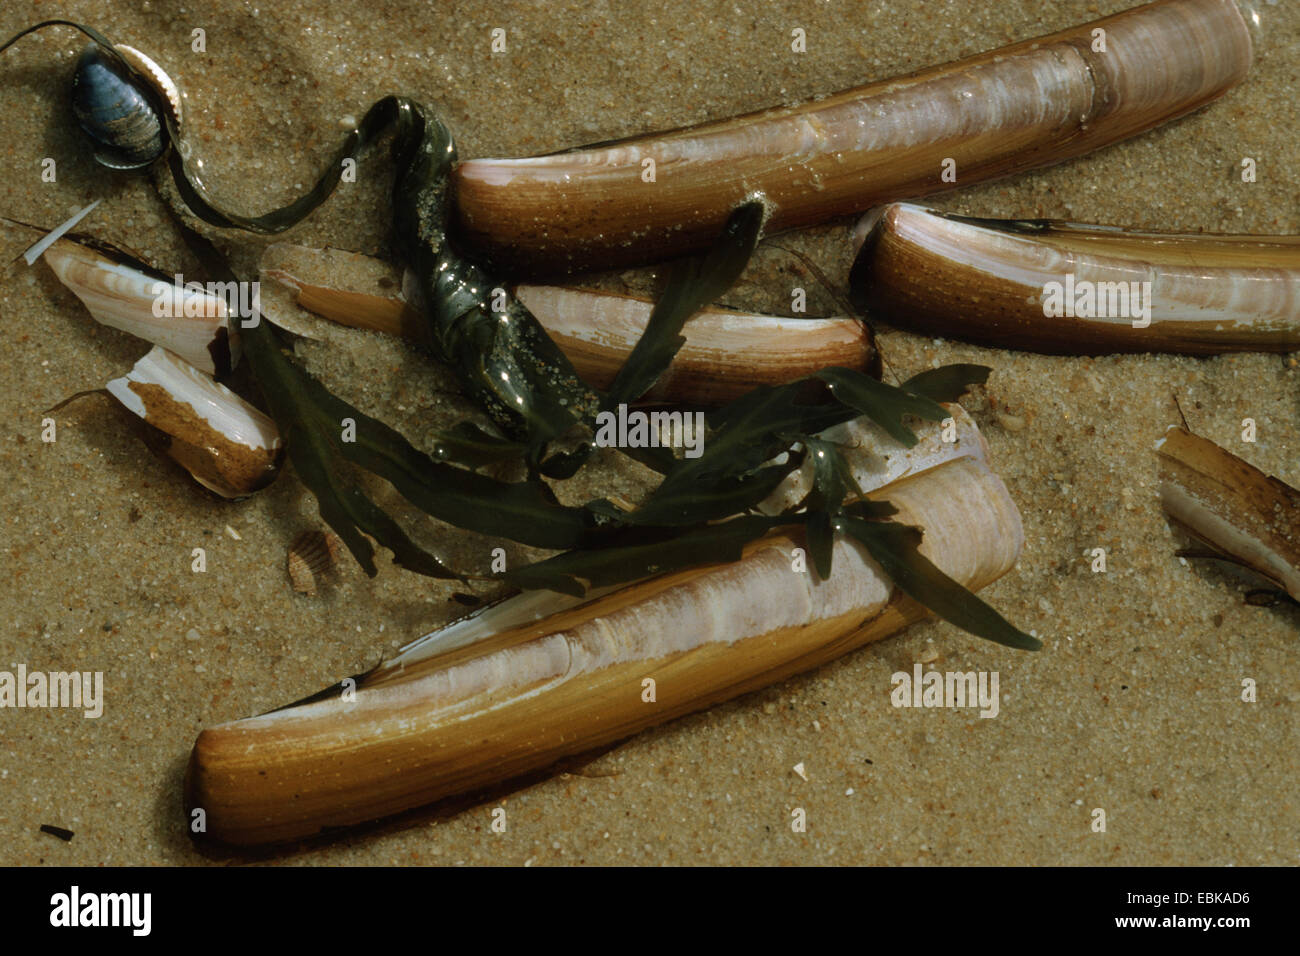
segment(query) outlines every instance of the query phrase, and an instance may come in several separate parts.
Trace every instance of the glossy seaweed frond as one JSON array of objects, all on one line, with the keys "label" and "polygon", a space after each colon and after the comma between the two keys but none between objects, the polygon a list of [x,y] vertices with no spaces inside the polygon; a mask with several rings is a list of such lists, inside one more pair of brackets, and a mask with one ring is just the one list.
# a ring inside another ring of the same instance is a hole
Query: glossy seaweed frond
[{"label": "glossy seaweed frond", "polygon": [[[411,503],[429,515],[465,529],[545,548],[581,547],[600,522],[587,510],[560,505],[549,486],[538,480],[506,482],[442,461],[417,449],[396,430],[334,395],[285,351],[270,323],[260,320],[243,331],[244,353],[300,479],[316,495],[322,516],[369,575],[377,574],[368,535],[393,552],[397,564],[427,576],[465,579],[412,541],[396,521],[365,496],[337,465],[345,460],[388,481]],[[499,460],[517,447],[466,424],[436,436],[435,452],[445,458],[470,459],[477,465]],[[207,271],[224,282],[235,279],[224,259],[208,239],[182,225],[183,236]]]},{"label": "glossy seaweed frond", "polygon": [[[586,465],[593,443],[586,441],[569,451],[547,453],[550,441],[594,424],[595,412],[633,401],[652,387],[685,341],[681,331],[692,315],[726,291],[744,269],[758,241],[765,213],[757,200],[738,206],[712,249],[674,265],[644,332],[606,395],[575,379],[566,359],[558,363],[549,392],[545,377],[491,374],[484,370],[532,368],[558,350],[537,321],[515,300],[503,314],[485,305],[493,284],[482,270],[453,251],[442,232],[444,179],[454,148],[444,127],[417,103],[393,97],[375,105],[338,154],[353,156],[390,126],[397,129],[394,151],[399,167],[395,214],[399,237],[424,281],[432,340],[457,371],[470,394],[499,406],[491,409],[510,437],[499,437],[466,422],[434,435],[434,456],[418,451],[402,434],[337,398],[286,354],[265,322],[246,335],[246,353],[299,476],[319,499],[322,513],[369,574],[376,573],[367,534],[393,551],[398,564],[428,575],[455,576],[337,472],[341,459],[386,479],[421,511],[459,527],[565,553],[510,571],[505,578],[519,588],[547,588],[576,595],[678,569],[736,560],[746,545],[779,528],[803,529],[815,570],[823,579],[831,573],[834,537],[847,534],[860,542],[900,589],[962,629],[1008,646],[1029,649],[1040,646],[920,554],[921,531],[889,521],[890,505],[865,499],[837,445],[818,436],[830,427],[864,415],[907,447],[918,442],[908,420],[941,421],[949,416],[941,403],[955,401],[969,385],[986,381],[989,369],[968,364],[935,368],[894,387],[850,368],[828,368],[788,385],[758,388],[707,415],[708,440],[698,458],[678,458],[664,448],[622,450],[662,474],[662,482],[630,512],[602,498],[578,509],[561,505],[544,479],[566,479]],[[338,176],[332,168],[308,195],[287,207],[251,220],[228,216],[183,181],[180,192],[209,223],[266,231],[282,229],[325,199]],[[813,458],[813,488],[800,506],[776,517],[753,512],[808,455]],[[522,459],[530,471],[526,482],[502,482],[477,472],[482,466]],[[338,440],[344,417],[355,421],[355,442]],[[497,378],[512,381],[504,392]]]}]

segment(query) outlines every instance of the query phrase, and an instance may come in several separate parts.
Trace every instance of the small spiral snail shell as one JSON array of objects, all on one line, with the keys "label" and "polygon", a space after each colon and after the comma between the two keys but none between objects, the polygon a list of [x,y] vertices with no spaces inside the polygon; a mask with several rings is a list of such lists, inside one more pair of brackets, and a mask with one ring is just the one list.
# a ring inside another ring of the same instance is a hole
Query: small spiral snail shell
[{"label": "small spiral snail shell", "polygon": [[170,140],[169,118],[174,129],[180,123],[181,101],[178,89],[164,71],[150,58],[132,47],[117,44],[111,52],[98,44],[89,44],[80,56],[73,79],[72,109],[81,127],[94,142],[96,161],[109,168],[127,170],[145,167],[162,157]]}]

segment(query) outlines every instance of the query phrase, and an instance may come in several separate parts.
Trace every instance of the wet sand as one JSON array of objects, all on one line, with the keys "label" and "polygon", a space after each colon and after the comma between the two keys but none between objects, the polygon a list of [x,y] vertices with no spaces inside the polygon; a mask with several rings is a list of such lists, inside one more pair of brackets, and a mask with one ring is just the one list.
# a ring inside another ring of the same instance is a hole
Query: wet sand
[{"label": "wet sand", "polygon": [[[988,864],[1284,864],[1298,861],[1296,609],[1244,606],[1245,582],[1218,567],[1184,562],[1156,500],[1154,443],[1183,408],[1193,429],[1292,484],[1300,484],[1300,374],[1294,356],[1060,358],[987,349],[890,331],[881,337],[890,368],[901,377],[942,362],[983,362],[996,371],[969,403],[1024,519],[1027,543],[1018,568],[982,593],[1008,617],[1045,641],[1040,654],[1009,651],[930,621],[814,672],[641,735],[586,767],[446,818],[350,836],[278,859],[303,864],[441,863]],[[313,500],[291,473],[245,502],[219,502],[144,449],[119,407],[92,395],[57,412],[57,442],[40,440],[45,408],[124,373],[148,347],[95,323],[46,269],[15,264],[0,279],[6,343],[0,363],[0,582],[0,669],[103,671],[104,715],[95,720],[61,709],[0,711],[0,864],[202,864],[183,830],[180,781],[190,746],[201,727],[265,711],[328,685],[458,614],[450,588],[383,565],[373,581],[352,565],[316,598],[293,594],[284,573],[285,551],[296,533],[319,525]],[[462,156],[521,156],[798,101],[1045,33],[1125,8],[1126,3],[738,3],[703,19],[693,3],[288,3],[262,6],[221,0],[200,14],[162,3],[67,3],[61,12],[150,52],[188,92],[186,122],[216,195],[249,212],[282,203],[315,178],[349,118],[387,92],[410,93],[435,107],[455,133]],[[1162,230],[1280,234],[1300,231],[1297,64],[1300,8],[1261,2],[1255,66],[1241,87],[1189,118],[1065,165],[933,198],[933,206],[970,215],[1065,218]],[[105,202],[82,227],[176,271],[192,267],[148,180],[95,168],[66,111],[66,88],[81,41],[65,29],[29,39],[0,58],[0,215],[51,226],[96,197]],[[327,329],[298,352],[341,395],[411,434],[467,414],[447,371],[377,334]],[[356,182],[291,235],[294,242],[385,254],[388,180],[383,162],[369,162]],[[924,659],[927,669],[1000,672],[1001,713],[891,708],[891,674]],[[792,283],[808,287],[810,312],[836,312],[834,301],[785,253],[765,248],[728,303],[785,311]],[[847,220],[781,238],[841,284],[850,260]],[[482,560],[486,541],[423,521],[418,537],[454,563]],[[4,37],[51,13],[42,5],[15,1],[0,18]],[[608,466],[599,493],[637,494],[643,478]],[[237,237],[225,245],[239,269],[254,263],[261,242]],[[32,240],[24,230],[0,230],[8,263]],[[654,281],[644,271],[603,281],[643,289]],[[491,28],[507,29],[507,53],[490,54]],[[37,831],[42,823],[76,831],[68,844]],[[508,832],[492,833],[490,810],[507,807]],[[1241,182],[1241,157],[1257,159],[1258,182]],[[1091,573],[1094,547],[1108,549],[1108,573]],[[790,52],[792,28],[806,29],[808,53]],[[790,832],[792,808],[807,810],[807,833]],[[1258,682],[1258,703],[1240,701],[1242,678]],[[1258,442],[1241,442],[1243,418],[1258,422]],[[191,572],[193,548],[207,549],[207,572]],[[56,159],[57,182],[41,182],[42,158]],[[1093,808],[1106,809],[1106,833],[1091,832]],[[191,52],[193,29],[205,30],[207,53]]]}]

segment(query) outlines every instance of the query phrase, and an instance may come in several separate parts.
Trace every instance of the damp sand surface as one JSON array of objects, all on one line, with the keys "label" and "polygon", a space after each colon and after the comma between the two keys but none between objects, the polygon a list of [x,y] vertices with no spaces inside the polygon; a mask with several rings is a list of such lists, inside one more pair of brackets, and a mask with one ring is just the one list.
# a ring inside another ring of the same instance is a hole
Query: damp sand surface
[{"label": "damp sand surface", "polygon": [[[983,596],[1046,645],[1039,654],[1011,652],[930,621],[816,671],[641,735],[585,767],[441,819],[420,819],[267,860],[303,864],[1284,864],[1298,861],[1296,610],[1245,606],[1247,583],[1220,568],[1184,562],[1156,500],[1154,443],[1183,409],[1192,428],[1280,478],[1300,485],[1300,369],[1290,356],[1066,358],[1019,354],[887,331],[881,339],[891,371],[901,378],[944,362],[981,362],[996,371],[968,404],[1024,517],[1027,543],[1018,567]],[[57,411],[57,442],[41,442],[46,408],[124,373],[148,346],[95,324],[46,269],[18,264],[0,276],[5,345],[0,352],[0,669],[102,671],[105,711],[97,720],[57,709],[0,711],[0,863],[203,864],[185,834],[180,792],[187,752],[201,727],[269,710],[356,672],[460,612],[448,586],[401,572],[386,561],[373,581],[350,565],[314,598],[290,591],[285,550],[299,532],[320,526],[313,500],[292,473],[244,502],[220,502],[143,447],[120,408],[96,395]],[[314,179],[348,122],[384,93],[405,92],[433,105],[456,135],[462,156],[522,156],[794,102],[1041,34],[1124,8],[1124,2],[733,3],[705,15],[695,3],[497,3],[289,2],[263,6],[224,0],[190,10],[165,2],[66,3],[60,11],[151,53],[187,90],[186,123],[214,194],[249,212],[283,203]],[[1190,232],[1297,234],[1300,8],[1261,2],[1256,63],[1247,81],[1210,107],[1169,126],[1062,166],[935,197],[938,208],[978,216],[1059,218]],[[148,180],[94,167],[66,112],[66,87],[81,41],[68,31],[47,31],[0,59],[0,215],[51,226],[96,197],[105,202],[82,226],[175,272],[193,267]],[[412,434],[471,413],[445,370],[376,333],[322,329],[298,354],[344,397]],[[386,255],[388,177],[383,162],[367,163],[360,178],[291,236],[296,242]],[[891,675],[920,663],[942,671],[998,671],[1000,714],[890,707]],[[835,300],[786,253],[765,247],[729,302],[784,313],[794,284],[808,288],[810,311],[836,312]],[[841,285],[850,260],[848,219],[781,238]],[[452,564],[482,562],[492,543],[424,520],[415,533]],[[608,460],[573,494],[638,495],[646,477]],[[4,36],[49,14],[43,4],[9,2],[0,20]],[[259,240],[220,239],[239,269],[255,264]],[[653,289],[654,269],[600,279],[613,288]],[[13,228],[0,233],[8,263],[31,239]],[[508,832],[492,833],[490,810],[507,807]],[[70,843],[39,832],[42,823],[74,830]],[[1241,182],[1241,158],[1257,160],[1257,182]],[[807,833],[791,832],[794,807],[807,810]],[[807,53],[790,51],[793,28],[806,30]],[[506,30],[507,51],[491,54],[492,29]],[[1092,549],[1106,549],[1107,572],[1092,572]],[[1257,442],[1241,441],[1244,418],[1257,422]],[[1240,700],[1245,678],[1258,685],[1257,703]],[[42,158],[55,160],[56,182],[42,182]],[[207,571],[192,572],[193,549],[204,548]],[[401,512],[396,495],[374,487],[380,502]],[[1095,808],[1106,810],[1106,832],[1092,831]],[[193,30],[203,29],[207,52],[192,51]]]}]

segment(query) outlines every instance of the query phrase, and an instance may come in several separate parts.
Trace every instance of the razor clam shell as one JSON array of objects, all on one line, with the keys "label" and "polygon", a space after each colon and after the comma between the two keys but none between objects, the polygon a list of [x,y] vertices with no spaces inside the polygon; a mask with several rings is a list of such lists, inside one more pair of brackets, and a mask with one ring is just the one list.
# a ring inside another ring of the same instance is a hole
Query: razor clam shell
[{"label": "razor clam shell", "polygon": [[[81,300],[96,322],[137,336],[174,354],[208,375],[226,375],[239,358],[238,334],[230,325],[225,299],[207,293],[178,289],[172,278],[160,278],[129,265],[117,262],[102,253],[74,240],[60,239],[42,253],[57,278]],[[165,297],[174,304],[180,298],[180,312],[191,311],[196,315],[154,315],[154,308],[160,297],[155,291],[160,284],[166,287]]]},{"label": "razor clam shell", "polygon": [[242,398],[176,356],[155,345],[126,376],[109,382],[106,389],[127,409],[171,438],[167,453],[190,472],[194,479],[210,490],[226,498],[242,498],[265,486],[276,476],[283,442],[273,421]]},{"label": "razor clam shell", "polygon": [[[850,279],[853,298],[873,316],[904,329],[1003,347],[1059,354],[1089,354],[1154,351],[1207,355],[1233,351],[1287,351],[1300,349],[1300,237],[1187,235],[1129,232],[1117,228],[1057,222],[976,220],[938,214],[912,204],[894,204],[884,209],[863,244]],[[1045,283],[1065,282],[1067,273],[1092,284],[1150,282],[1150,326],[1134,328],[1131,318],[1048,317],[1042,313]]]},{"label": "razor clam shell", "polygon": [[[867,372],[875,354],[869,329],[855,317],[789,318],[707,307],[696,314],[683,329],[686,342],[665,374],[643,398],[713,404],[728,402],[760,385],[779,385],[828,366],[843,366]],[[421,318],[397,293],[382,291],[395,285],[396,268],[359,254],[275,243],[264,254],[258,273],[293,289],[299,306],[338,323],[417,339]],[[608,387],[644,330],[655,303],[641,298],[555,286],[519,285],[513,293],[534,314],[584,379],[599,388]]]},{"label": "razor clam shell", "polygon": [[[453,176],[459,229],[479,253],[519,274],[586,270],[643,263],[699,250],[715,239],[729,214],[750,192],[762,192],[774,207],[767,233],[813,224],[892,200],[921,196],[956,186],[940,180],[942,159],[954,158],[961,186],[1071,159],[1181,116],[1217,98],[1247,74],[1253,52],[1249,31],[1233,0],[1163,0],[1055,33],[904,77],[878,82],[805,104],[605,145],[525,159],[477,159],[459,164]],[[1092,29],[1106,30],[1107,53],[1092,52]],[[642,182],[642,160],[655,159],[656,183]]]},{"label": "razor clam shell", "polygon": [[1209,440],[1174,425],[1157,444],[1161,503],[1172,521],[1219,552],[1252,569],[1300,602],[1300,491],[1264,473]]},{"label": "razor clam shell", "polygon": [[[204,730],[195,744],[186,778],[186,808],[206,810],[207,839],[238,846],[276,843],[315,835],[323,829],[373,820],[549,767],[562,758],[616,742],[641,730],[813,668],[921,619],[926,610],[900,594],[856,541],[837,541],[833,575],[824,583],[791,568],[792,538],[775,534],[750,547],[741,561],[671,574],[625,587],[573,608],[498,632],[483,626],[480,639],[398,668],[386,668],[361,678],[353,700],[330,694],[282,710]],[[976,590],[1011,570],[1024,542],[1019,516],[1002,483],[982,459],[963,457],[880,490],[899,510],[898,519],[927,529],[922,550],[951,577]],[[642,701],[644,678],[656,681],[656,702]]]},{"label": "razor clam shell", "polygon": [[[722,404],[763,385],[780,385],[829,366],[843,366],[866,372],[874,354],[869,329],[853,317],[797,318],[745,313],[719,308],[705,308],[696,313],[682,329],[686,342],[667,371],[642,398]],[[520,285],[515,288],[516,297],[536,316],[583,377],[598,388],[608,388],[645,328],[655,303],[635,297],[555,286]]]}]

